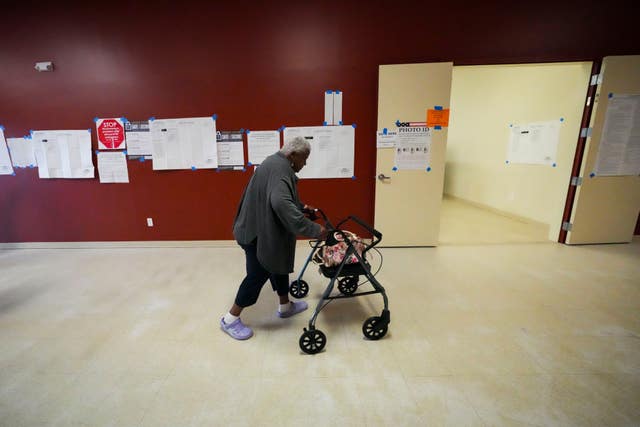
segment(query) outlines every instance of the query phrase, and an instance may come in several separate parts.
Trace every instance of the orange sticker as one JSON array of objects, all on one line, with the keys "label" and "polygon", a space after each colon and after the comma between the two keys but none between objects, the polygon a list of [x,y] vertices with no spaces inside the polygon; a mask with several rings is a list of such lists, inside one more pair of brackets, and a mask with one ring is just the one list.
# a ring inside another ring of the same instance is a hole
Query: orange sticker
[{"label": "orange sticker", "polygon": [[427,109],[427,126],[431,127],[435,126],[448,127],[449,115],[450,109]]}]

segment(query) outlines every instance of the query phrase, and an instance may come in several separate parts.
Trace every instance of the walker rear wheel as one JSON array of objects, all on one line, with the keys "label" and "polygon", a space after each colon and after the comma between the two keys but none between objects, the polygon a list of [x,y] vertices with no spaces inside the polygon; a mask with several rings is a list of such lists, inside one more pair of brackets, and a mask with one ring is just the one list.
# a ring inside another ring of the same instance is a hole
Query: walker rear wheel
[{"label": "walker rear wheel", "polygon": [[293,297],[298,298],[302,298],[306,297],[309,291],[309,286],[306,281],[301,279],[292,281],[290,285],[289,292]]},{"label": "walker rear wheel", "polygon": [[364,323],[362,329],[363,333],[365,337],[371,340],[378,340],[385,336],[387,332],[388,326],[387,324],[382,322],[380,316],[374,316],[367,319]]},{"label": "walker rear wheel", "polygon": [[340,278],[338,282],[338,289],[342,294],[347,295],[352,295],[357,290],[358,286],[358,276],[346,276]]},{"label": "walker rear wheel", "polygon": [[326,344],[326,337],[324,333],[319,330],[316,329],[312,330],[305,330],[301,336],[299,340],[299,344],[302,351],[307,354],[314,354],[318,353],[323,350]]}]

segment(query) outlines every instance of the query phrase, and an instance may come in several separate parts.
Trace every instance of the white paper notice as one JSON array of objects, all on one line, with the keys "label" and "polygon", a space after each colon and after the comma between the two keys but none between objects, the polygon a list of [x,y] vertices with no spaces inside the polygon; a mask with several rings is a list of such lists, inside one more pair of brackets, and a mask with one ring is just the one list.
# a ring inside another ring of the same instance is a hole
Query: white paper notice
[{"label": "white paper notice", "polygon": [[164,119],[150,121],[152,145],[153,170],[192,169],[212,169],[218,167],[216,136],[216,122],[210,117],[202,117],[198,118]]},{"label": "white paper notice", "polygon": [[123,152],[99,152],[97,156],[98,160],[98,174],[99,172],[100,183],[128,183],[129,181],[126,156]]},{"label": "white paper notice", "polygon": [[24,137],[22,138],[7,138],[7,143],[9,148],[12,161],[14,167],[35,167],[37,164],[35,157],[32,140]]},{"label": "white paper notice", "polygon": [[0,129],[0,175],[12,175],[14,172],[6,142],[4,134],[4,130]]},{"label": "white paper notice", "polygon": [[399,127],[395,149],[395,166],[400,170],[425,170],[429,166],[432,137],[431,139],[431,129],[428,127],[419,126],[415,127]]},{"label": "white paper notice", "polygon": [[311,152],[306,165],[297,175],[301,178],[350,178],[354,176],[355,127],[350,126],[328,126],[306,127],[287,127],[284,131],[284,142],[288,141],[298,136],[302,136],[310,142]]},{"label": "white paper notice", "polygon": [[217,131],[217,144],[218,166],[221,169],[225,168],[227,169],[239,166],[244,166],[243,136],[241,131]]},{"label": "white paper notice", "polygon": [[553,121],[538,122],[520,125],[512,125],[510,135],[508,146],[507,159],[510,163],[518,163],[552,165],[556,163],[560,129],[561,123],[558,119]]},{"label": "white paper notice", "polygon": [[609,100],[594,172],[598,175],[611,176],[640,175],[640,95],[628,95],[614,94]]},{"label": "white paper notice", "polygon": [[335,91],[333,101],[333,125],[341,125],[342,119],[342,103],[343,95],[341,91]]},{"label": "white paper notice", "polygon": [[151,135],[148,121],[144,120],[145,121],[128,121],[125,123],[126,139],[128,148],[126,153],[130,156],[144,156],[151,155],[152,149]]},{"label": "white paper notice", "polygon": [[324,122],[328,125],[334,124],[334,115],[333,117],[334,109],[333,105],[334,103],[334,96],[333,91],[329,90],[325,92],[325,101],[324,118]]},{"label": "white paper notice", "polygon": [[280,148],[280,133],[277,131],[250,131],[247,135],[248,155],[249,159],[248,160],[249,165],[256,165],[261,164],[266,157],[277,152]]},{"label": "white paper notice", "polygon": [[91,132],[86,130],[57,130],[53,131],[33,131],[32,138],[40,178],[95,178],[95,172],[91,154]]},{"label": "white paper notice", "polygon": [[395,131],[387,131],[386,133],[383,131],[378,131],[376,140],[377,144],[377,148],[390,148],[395,147],[397,139],[398,133]]}]

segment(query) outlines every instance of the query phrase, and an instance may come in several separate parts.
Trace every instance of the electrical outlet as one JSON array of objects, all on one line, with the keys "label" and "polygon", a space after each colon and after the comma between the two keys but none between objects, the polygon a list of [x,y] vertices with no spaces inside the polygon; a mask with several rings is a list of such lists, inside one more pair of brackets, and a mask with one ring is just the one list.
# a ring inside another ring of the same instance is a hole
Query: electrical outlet
[{"label": "electrical outlet", "polygon": [[147,226],[149,227],[153,227],[153,219],[151,218],[147,218]]}]

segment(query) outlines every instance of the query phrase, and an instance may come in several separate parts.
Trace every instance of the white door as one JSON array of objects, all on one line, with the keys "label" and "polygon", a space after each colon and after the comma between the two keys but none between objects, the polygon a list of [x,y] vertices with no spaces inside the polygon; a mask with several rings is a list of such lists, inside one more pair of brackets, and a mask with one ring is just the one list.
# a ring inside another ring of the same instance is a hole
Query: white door
[{"label": "white door", "polygon": [[[440,130],[432,130],[432,138],[430,170],[393,170],[394,166],[395,152],[393,148],[378,148],[376,165],[375,226],[383,235],[382,246],[436,246],[438,241],[443,190],[447,132],[447,127]],[[385,65],[379,67],[378,113],[378,129],[396,130],[396,121],[405,122],[422,122],[426,120],[427,110],[439,106],[449,109],[453,63],[448,63]]]},{"label": "white door", "polygon": [[[640,176],[603,176],[593,175],[603,134],[605,120],[609,106],[613,104],[612,98],[622,95],[640,95],[640,56],[613,56],[604,58],[602,68],[602,81],[596,92],[594,108],[591,119],[591,137],[587,139],[587,143],[581,169],[582,183],[577,190],[571,216],[571,228],[567,234],[566,243],[575,244],[631,242],[640,207]],[[640,135],[637,133],[640,125],[636,120],[634,134],[636,149],[640,148]],[[625,126],[622,122],[616,131],[625,132]],[[640,111],[636,110],[636,118],[640,115]]]}]

